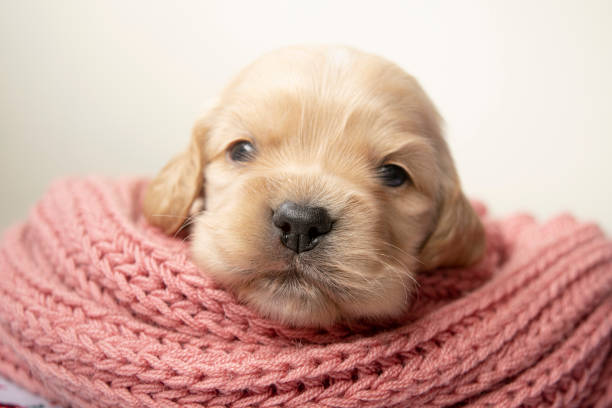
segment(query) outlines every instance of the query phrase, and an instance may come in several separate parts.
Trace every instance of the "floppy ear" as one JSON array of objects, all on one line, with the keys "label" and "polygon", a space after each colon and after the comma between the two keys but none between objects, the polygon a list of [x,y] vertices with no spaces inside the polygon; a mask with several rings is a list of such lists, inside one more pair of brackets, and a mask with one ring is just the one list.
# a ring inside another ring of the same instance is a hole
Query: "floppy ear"
[{"label": "floppy ear", "polygon": [[462,192],[459,179],[447,144],[442,134],[442,119],[431,101],[417,82],[413,79],[414,92],[420,101],[420,133],[428,135],[437,154],[441,185],[436,194],[436,206],[433,224],[428,237],[421,246],[419,258],[423,264],[423,270],[430,270],[440,267],[450,267],[467,266],[479,260],[484,253],[485,245],[485,238],[484,229],[479,218]]},{"label": "floppy ear", "polygon": [[143,212],[149,223],[158,227],[169,235],[175,233],[185,221],[187,217],[193,202],[202,193],[203,185],[203,167],[204,163],[203,148],[205,130],[201,126],[195,125],[191,140],[187,150],[171,159],[152,181],[148,186],[145,195],[143,205]]},{"label": "floppy ear", "polygon": [[484,252],[485,246],[485,238],[484,229],[476,213],[462,192],[458,180],[452,180],[451,185],[441,191],[437,208],[437,219],[432,232],[421,249],[420,258],[424,265],[424,270],[430,270],[440,267],[453,267],[466,266],[474,263],[480,259]]}]

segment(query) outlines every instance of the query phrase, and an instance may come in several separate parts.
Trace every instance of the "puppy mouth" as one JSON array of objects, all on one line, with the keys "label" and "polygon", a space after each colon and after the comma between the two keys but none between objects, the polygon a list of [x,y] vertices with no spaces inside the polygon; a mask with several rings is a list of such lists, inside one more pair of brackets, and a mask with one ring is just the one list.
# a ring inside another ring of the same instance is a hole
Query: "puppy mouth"
[{"label": "puppy mouth", "polygon": [[266,273],[262,278],[275,287],[275,292],[282,293],[286,293],[289,289],[292,293],[301,289],[315,290],[328,297],[340,290],[329,277],[330,271],[325,271],[320,267],[305,261],[299,257],[294,257],[286,267],[282,269]]},{"label": "puppy mouth", "polygon": [[268,273],[266,273],[266,278],[275,280],[279,282],[292,282],[301,281],[308,283],[315,284],[321,281],[323,277],[323,272],[318,268],[310,264],[305,262],[299,257],[294,257],[285,267]]}]

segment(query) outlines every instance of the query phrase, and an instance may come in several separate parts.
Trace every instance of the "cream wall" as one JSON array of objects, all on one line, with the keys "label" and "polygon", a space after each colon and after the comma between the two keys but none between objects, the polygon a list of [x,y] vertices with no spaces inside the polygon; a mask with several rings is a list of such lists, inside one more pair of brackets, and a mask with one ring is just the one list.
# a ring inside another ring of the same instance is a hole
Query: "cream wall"
[{"label": "cream wall", "polygon": [[418,78],[446,118],[448,138],[468,195],[484,199],[497,215],[523,210],[545,218],[569,210],[582,218],[600,222],[612,233],[612,49],[612,1],[404,1],[400,2],[256,1],[191,2],[185,1],[0,1],[0,228],[22,217],[52,179],[68,174],[151,174],[186,144],[191,125],[203,105],[234,72],[262,52],[291,43],[345,43],[383,55],[395,61]]}]

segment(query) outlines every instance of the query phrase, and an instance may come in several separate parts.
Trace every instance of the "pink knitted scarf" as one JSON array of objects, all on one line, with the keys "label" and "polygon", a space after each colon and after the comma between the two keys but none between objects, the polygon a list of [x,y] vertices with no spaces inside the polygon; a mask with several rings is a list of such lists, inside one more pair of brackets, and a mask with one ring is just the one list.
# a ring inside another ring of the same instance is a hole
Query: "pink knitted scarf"
[{"label": "pink knitted scarf", "polygon": [[402,325],[385,329],[352,331],[342,327],[326,331],[292,330],[256,316],[215,285],[190,262],[186,242],[164,236],[144,223],[139,210],[144,180],[71,179],[56,183],[36,206],[26,222],[7,231],[0,245],[0,374],[62,405],[80,407],[393,407],[463,406],[512,407],[612,407],[612,245],[596,226],[580,223],[565,215],[541,225],[525,215],[499,221],[486,218],[483,206],[476,206],[487,228],[488,248],[484,260],[472,269],[442,270],[420,277],[420,297]]}]

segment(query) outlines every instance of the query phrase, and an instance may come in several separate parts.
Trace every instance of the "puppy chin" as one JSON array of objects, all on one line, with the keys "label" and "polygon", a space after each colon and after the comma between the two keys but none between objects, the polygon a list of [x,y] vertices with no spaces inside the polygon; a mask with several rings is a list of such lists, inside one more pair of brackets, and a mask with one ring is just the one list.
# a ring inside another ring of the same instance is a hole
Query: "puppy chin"
[{"label": "puppy chin", "polygon": [[257,277],[252,280],[233,285],[232,289],[240,301],[251,306],[262,315],[290,326],[324,328],[340,323],[366,322],[370,324],[386,323],[395,320],[403,315],[410,303],[412,285],[391,280],[379,281],[371,286],[364,282],[354,281],[352,287],[328,286],[325,279],[305,279],[304,275],[293,270],[280,273]]},{"label": "puppy chin", "polygon": [[268,277],[258,278],[250,282],[233,288],[239,300],[251,306],[262,315],[290,326],[305,327],[325,327],[330,326],[337,322],[340,316],[338,307],[329,296],[316,286],[302,280],[292,272],[286,272],[289,276]]}]

